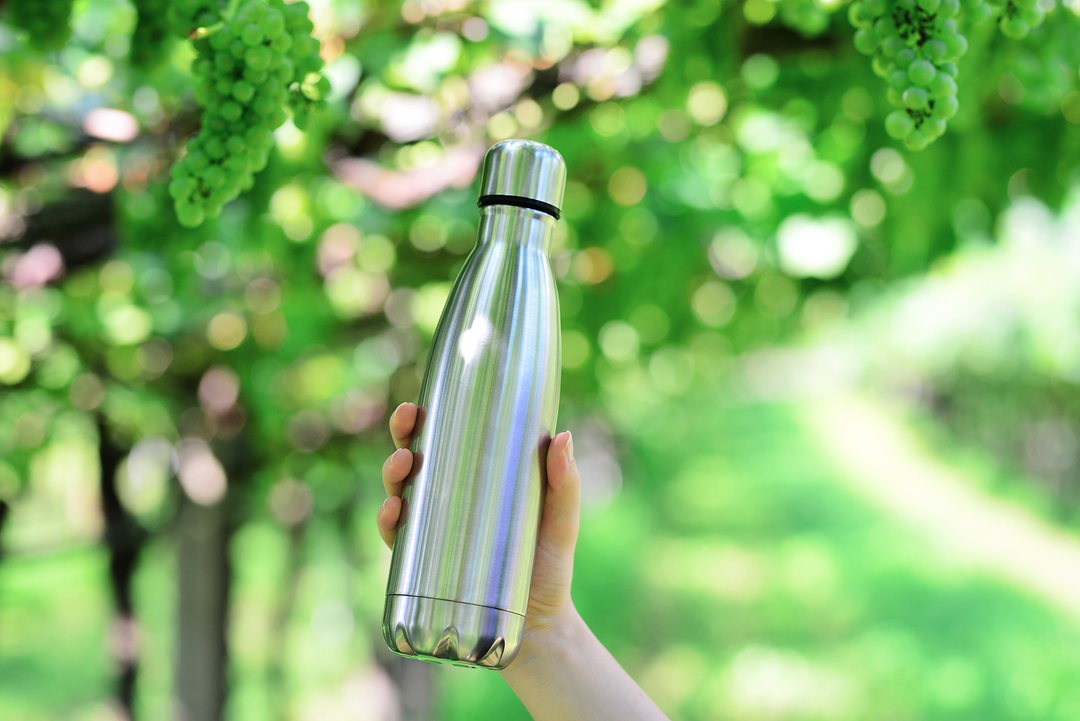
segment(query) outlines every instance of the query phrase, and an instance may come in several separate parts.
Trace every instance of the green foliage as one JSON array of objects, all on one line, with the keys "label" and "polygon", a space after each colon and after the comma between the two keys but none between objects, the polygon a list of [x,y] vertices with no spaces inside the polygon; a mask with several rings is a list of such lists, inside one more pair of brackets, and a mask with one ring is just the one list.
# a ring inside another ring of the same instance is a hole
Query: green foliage
[{"label": "green foliage", "polygon": [[134,0],[137,16],[137,22],[132,34],[130,55],[131,61],[136,66],[155,67],[163,61],[172,47],[169,17],[172,4],[169,0]]},{"label": "green foliage", "polygon": [[26,31],[31,45],[38,50],[58,50],[66,44],[70,35],[70,25],[69,20],[74,0],[9,0],[6,4],[6,14],[4,20],[12,26]]},{"label": "green foliage", "polygon": [[[196,445],[227,470],[223,492],[239,538],[235,558],[237,628],[254,633],[236,644],[237,719],[315,698],[370,652],[365,626],[330,652],[311,631],[318,610],[377,619],[385,576],[370,521],[383,494],[378,471],[389,447],[384,417],[400,401],[415,400],[428,344],[447,291],[475,238],[475,171],[487,145],[507,137],[529,136],[558,148],[570,169],[567,196],[552,253],[563,320],[563,419],[603,416],[618,435],[608,462],[626,468],[625,489],[610,510],[587,518],[576,599],[620,658],[689,719],[719,716],[713,688],[740,667],[805,669],[857,679],[886,714],[900,705],[914,718],[995,717],[1006,678],[999,651],[978,645],[980,623],[1026,659],[1041,643],[1055,674],[1076,668],[1047,627],[1057,616],[995,584],[941,570],[902,552],[919,541],[833,483],[834,469],[783,410],[735,412],[708,388],[721,382],[750,397],[810,371],[776,364],[777,349],[853,327],[863,348],[888,349],[891,363],[858,365],[870,380],[932,398],[963,438],[1001,448],[1026,469],[1030,448],[1058,444],[1058,466],[1029,468],[1075,494],[1066,451],[1075,407],[1072,345],[1073,306],[1066,260],[1046,288],[1056,325],[1040,326],[1032,297],[987,295],[978,329],[1011,318],[1010,342],[993,346],[957,320],[933,347],[977,349],[968,355],[904,354],[875,334],[899,327],[918,342],[951,316],[935,308],[911,321],[905,302],[953,271],[965,298],[971,248],[1011,243],[993,230],[1003,210],[1019,199],[1061,209],[1080,162],[1080,30],[1074,9],[1056,4],[1021,42],[1010,38],[1032,4],[780,1],[607,3],[327,2],[318,4],[216,0],[85,0],[52,33],[73,31],[62,52],[42,54],[1,28],[0,85],[0,500],[62,518],[63,532],[13,513],[3,544],[13,554],[33,554],[50,542],[98,542],[97,479],[56,459],[84,458],[105,437],[125,459],[115,481],[122,506],[167,548],[178,499],[205,492],[177,472]],[[692,585],[691,569],[747,562],[771,580],[803,567],[836,569],[831,606],[774,584],[777,595]],[[168,713],[169,588],[160,578],[136,603],[155,639],[144,657],[157,675],[139,690],[146,717]],[[480,711],[495,681],[452,679],[447,705]],[[1008,255],[980,287],[1007,288],[1021,259]],[[13,664],[66,664],[47,644]],[[66,517],[54,489],[82,501],[86,516]],[[1022,473],[989,475],[1006,488],[1032,488]],[[896,532],[877,546],[865,518]],[[1038,662],[1016,662],[1043,687]],[[909,154],[910,137],[939,139]],[[863,357],[847,346],[839,365]],[[699,678],[689,689],[667,679]]]}]

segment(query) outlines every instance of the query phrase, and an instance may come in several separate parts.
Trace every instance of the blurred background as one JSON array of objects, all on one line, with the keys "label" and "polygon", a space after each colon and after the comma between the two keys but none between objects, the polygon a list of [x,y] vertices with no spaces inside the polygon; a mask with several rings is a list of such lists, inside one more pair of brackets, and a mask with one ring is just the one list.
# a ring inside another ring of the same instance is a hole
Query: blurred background
[{"label": "blurred background", "polygon": [[560,429],[572,429],[585,486],[574,601],[602,641],[672,719],[793,720],[1080,719],[1080,91],[1080,4],[1042,0],[1048,20],[1023,41],[1003,38],[993,21],[967,29],[970,51],[959,63],[960,110],[943,138],[914,155],[884,134],[885,84],[854,49],[846,5],[830,0],[499,0],[311,0],[311,13],[333,94],[304,133],[287,120],[254,187],[197,230],[178,226],[167,191],[168,170],[198,126],[187,41],[148,40],[141,27],[163,3],[75,0],[63,49],[38,53],[11,27],[0,27],[0,719],[16,721],[528,719],[498,674],[398,659],[384,649],[379,630],[389,557],[374,528],[390,411],[417,395],[428,345],[450,286],[475,240],[477,167],[491,142],[525,136],[557,147],[569,166],[567,199],[550,260],[559,280],[564,350]]}]

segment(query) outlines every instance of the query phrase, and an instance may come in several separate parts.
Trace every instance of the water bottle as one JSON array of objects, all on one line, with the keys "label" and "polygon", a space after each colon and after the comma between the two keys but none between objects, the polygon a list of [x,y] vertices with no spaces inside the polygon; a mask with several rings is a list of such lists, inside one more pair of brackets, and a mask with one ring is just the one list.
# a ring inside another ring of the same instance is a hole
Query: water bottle
[{"label": "water bottle", "polygon": [[480,187],[478,240],[451,290],[434,335],[419,396],[412,471],[405,482],[400,523],[391,561],[383,623],[383,638],[394,653],[424,660],[493,669],[505,668],[517,655],[524,627],[545,482],[544,459],[556,422],[561,370],[558,298],[548,255],[564,192],[566,169],[560,154],[544,144],[518,139],[499,142],[486,154]]}]

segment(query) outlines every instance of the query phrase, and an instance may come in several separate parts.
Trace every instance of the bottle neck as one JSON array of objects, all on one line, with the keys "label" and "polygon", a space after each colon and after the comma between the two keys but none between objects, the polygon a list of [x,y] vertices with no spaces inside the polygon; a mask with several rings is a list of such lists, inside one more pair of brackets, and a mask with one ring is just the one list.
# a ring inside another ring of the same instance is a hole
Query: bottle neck
[{"label": "bottle neck", "polygon": [[533,209],[504,205],[490,205],[480,209],[480,219],[477,241],[478,246],[491,242],[507,242],[534,250],[548,256],[557,220],[547,213]]}]

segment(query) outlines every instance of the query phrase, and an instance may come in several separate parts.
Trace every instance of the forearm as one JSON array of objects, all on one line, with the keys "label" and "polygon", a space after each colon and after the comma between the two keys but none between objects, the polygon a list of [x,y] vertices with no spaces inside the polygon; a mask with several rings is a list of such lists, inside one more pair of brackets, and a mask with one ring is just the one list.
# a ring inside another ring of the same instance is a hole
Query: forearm
[{"label": "forearm", "polygon": [[565,621],[550,629],[543,638],[529,639],[528,655],[513,664],[501,674],[536,721],[659,721],[667,718],[625,671],[595,636],[571,605],[567,610]]}]

